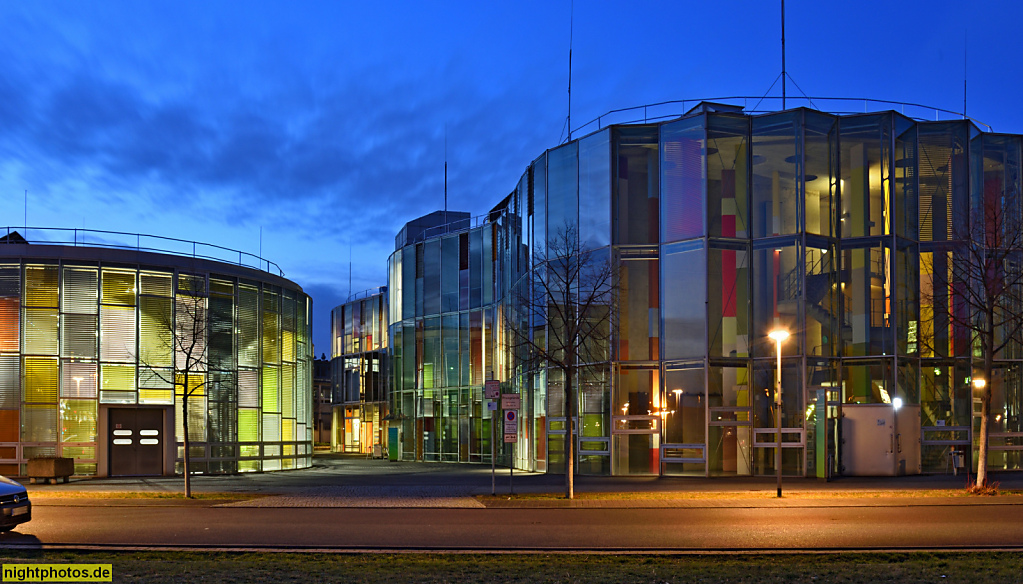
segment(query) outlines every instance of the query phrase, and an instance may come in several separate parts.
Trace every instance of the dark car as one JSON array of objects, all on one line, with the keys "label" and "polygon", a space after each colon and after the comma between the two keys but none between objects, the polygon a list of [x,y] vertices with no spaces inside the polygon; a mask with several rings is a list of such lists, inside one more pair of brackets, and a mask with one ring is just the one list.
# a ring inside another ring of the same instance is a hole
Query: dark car
[{"label": "dark car", "polygon": [[26,489],[20,484],[0,475],[0,532],[8,531],[22,523],[28,522],[31,518],[31,506]]}]

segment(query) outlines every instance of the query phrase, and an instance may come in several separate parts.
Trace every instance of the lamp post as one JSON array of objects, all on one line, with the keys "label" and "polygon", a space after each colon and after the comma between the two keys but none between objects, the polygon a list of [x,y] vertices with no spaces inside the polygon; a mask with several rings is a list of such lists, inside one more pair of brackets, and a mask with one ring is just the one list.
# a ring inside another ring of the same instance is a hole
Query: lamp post
[{"label": "lamp post", "polygon": [[789,332],[782,329],[776,329],[768,334],[769,338],[775,341],[777,356],[775,403],[776,448],[775,456],[775,460],[777,484],[777,498],[782,497],[782,462],[781,449],[782,445],[781,434],[781,412],[782,402],[781,393],[782,389],[781,382],[781,343],[789,337]]}]

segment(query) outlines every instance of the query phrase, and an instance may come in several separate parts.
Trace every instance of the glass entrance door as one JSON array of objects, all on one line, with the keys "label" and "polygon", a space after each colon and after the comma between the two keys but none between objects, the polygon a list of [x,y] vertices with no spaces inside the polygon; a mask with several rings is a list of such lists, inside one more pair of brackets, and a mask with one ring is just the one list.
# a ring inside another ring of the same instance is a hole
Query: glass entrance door
[{"label": "glass entrance door", "polygon": [[707,476],[707,408],[705,370],[702,363],[689,365],[683,364],[666,369],[664,393],[662,401],[665,406],[664,424],[661,449],[661,472],[665,475],[688,475]]},{"label": "glass entrance door", "polygon": [[612,472],[617,475],[654,475],[659,474],[661,421],[669,414],[660,395],[659,370],[653,365],[622,365],[617,369],[614,402],[612,412],[612,434],[611,438]]},{"label": "glass entrance door", "polygon": [[728,476],[752,476],[752,442],[751,407],[712,407],[709,409],[710,419],[708,425],[708,474]]}]

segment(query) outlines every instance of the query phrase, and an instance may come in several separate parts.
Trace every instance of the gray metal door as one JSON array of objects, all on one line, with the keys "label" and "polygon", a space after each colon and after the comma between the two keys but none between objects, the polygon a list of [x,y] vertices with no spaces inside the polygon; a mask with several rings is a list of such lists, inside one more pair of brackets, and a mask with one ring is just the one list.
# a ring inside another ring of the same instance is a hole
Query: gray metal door
[{"label": "gray metal door", "polygon": [[109,454],[110,476],[158,476],[163,474],[163,450],[164,438],[162,409],[111,408],[109,412]]}]

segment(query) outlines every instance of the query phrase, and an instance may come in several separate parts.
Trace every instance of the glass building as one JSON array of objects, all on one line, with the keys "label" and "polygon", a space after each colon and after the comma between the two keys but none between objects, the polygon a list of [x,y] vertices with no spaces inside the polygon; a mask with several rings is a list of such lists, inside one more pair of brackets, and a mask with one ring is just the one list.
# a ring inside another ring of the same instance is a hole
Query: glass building
[{"label": "glass building", "polygon": [[[309,467],[312,453],[311,382],[311,300],[298,285],[270,271],[196,256],[192,242],[187,242],[193,256],[146,251],[141,238],[168,245],[181,242],[131,234],[132,249],[110,245],[110,240],[124,234],[88,233],[103,242],[104,248],[79,242],[87,233],[76,231],[74,244],[28,243],[11,230],[0,244],[0,474],[24,475],[29,458],[55,456],[74,458],[76,475],[115,476],[166,475],[182,472],[184,443],[182,412],[184,351],[191,349],[205,357],[188,371],[188,417],[191,471],[201,473],[227,473]],[[32,229],[33,234],[58,239],[71,232]],[[189,334],[184,345],[173,340]]]},{"label": "glass building", "polygon": [[[789,476],[892,475],[947,471],[961,460],[975,465],[980,399],[971,386],[983,356],[960,321],[966,308],[952,281],[965,227],[996,206],[1015,222],[1023,213],[1020,191],[1021,137],[980,131],[971,120],[922,121],[891,111],[841,116],[804,108],[755,115],[731,105],[702,103],[684,115],[664,122],[612,125],[544,152],[528,166],[511,193],[483,217],[443,220],[440,211],[408,223],[398,235],[388,274],[389,399],[398,459],[489,463],[492,431],[483,385],[488,378],[522,397],[517,444],[496,446],[500,462],[536,472],[564,472],[563,440],[576,440],[579,472],[594,474],[731,476],[775,474],[775,448],[782,448],[782,472]],[[613,263],[616,275],[610,334],[576,366],[578,419],[567,425],[562,374],[539,366],[516,349],[512,326],[539,338],[551,332],[542,318],[522,319],[521,297],[545,277],[535,262],[538,253],[566,231]],[[1019,469],[1023,442],[1023,353],[1012,342],[995,357],[989,467]],[[780,327],[792,334],[781,346],[782,429],[777,441],[773,410],[777,346],[767,334]]]},{"label": "glass building", "polygon": [[336,452],[364,453],[381,457],[387,446],[387,419],[388,413],[387,390],[388,346],[387,323],[387,288],[380,288],[353,295],[349,301],[333,310],[331,314],[332,348],[331,375],[333,422],[332,449]]}]

